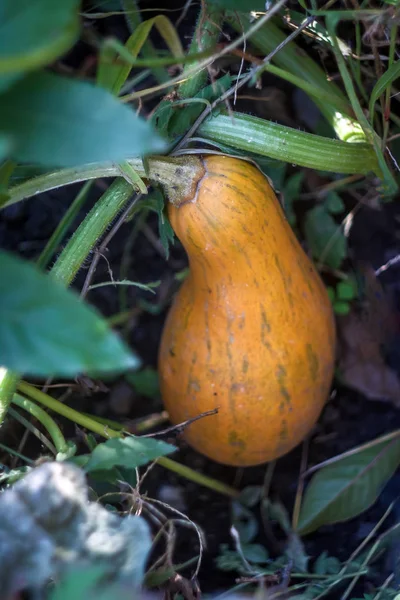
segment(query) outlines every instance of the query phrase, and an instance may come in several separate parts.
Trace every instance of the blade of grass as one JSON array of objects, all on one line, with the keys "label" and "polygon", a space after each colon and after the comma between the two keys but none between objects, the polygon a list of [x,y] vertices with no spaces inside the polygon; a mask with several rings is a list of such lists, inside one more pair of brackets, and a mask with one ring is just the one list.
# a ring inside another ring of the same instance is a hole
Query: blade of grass
[{"label": "blade of grass", "polygon": [[[314,92],[312,99],[325,117],[335,130],[340,139],[347,139],[355,134],[354,141],[359,141],[362,131],[358,123],[354,119],[354,114],[347,98],[335,84],[327,79],[326,73],[302,50],[293,42],[289,42],[271,59],[275,65],[294,76],[303,80],[322,92],[320,99]],[[268,21],[264,26],[251,34],[249,39],[258,49],[266,55],[279,45],[283,43],[286,38],[285,34],[273,21]],[[228,11],[226,20],[236,31],[251,32],[252,23],[246,14]],[[342,107],[340,111],[337,110],[336,101],[339,101]],[[326,102],[326,94],[332,98],[331,102]],[[344,128],[342,122],[347,123]]]},{"label": "blade of grass", "polygon": [[327,29],[331,39],[335,56],[344,85],[348,96],[355,114],[367,138],[373,145],[377,158],[383,181],[383,187],[385,195],[391,196],[395,194],[398,188],[397,183],[387,165],[381,149],[381,141],[369,123],[362,109],[355,90],[353,82],[346,66],[345,61],[340,49],[335,32],[337,23],[336,15],[329,15],[326,19]]},{"label": "blade of grass", "polygon": [[[208,3],[202,3],[202,6],[198,18],[189,51],[189,56],[194,55],[205,50],[212,49],[217,43],[220,33],[224,12],[220,9]],[[189,69],[194,65],[188,68],[186,65],[182,73],[183,81],[179,88],[178,93],[181,98],[193,98],[205,84],[207,80],[208,74],[205,68],[194,75],[190,75]]]},{"label": "blade of grass", "polygon": [[[141,15],[136,0],[122,0],[122,7],[124,10],[126,20],[131,32],[134,33],[137,28],[142,22]],[[148,37],[143,44],[140,53],[144,59],[153,59],[157,57],[157,53],[150,39]],[[160,83],[168,83],[169,77],[167,70],[161,67],[153,67],[151,71],[156,80]]]},{"label": "blade of grass", "polygon": [[[196,74],[205,68],[217,59],[229,53],[232,49],[236,48],[254,32],[260,28],[276,14],[277,14],[282,7],[286,2],[286,0],[277,0],[270,10],[253,24],[249,28],[248,32],[243,33],[236,39],[218,52],[212,55],[212,57],[204,60],[192,67],[186,75],[188,77]],[[122,98],[123,101],[128,102],[154,94],[159,92],[165,88],[167,84],[161,84],[157,86],[150,87],[140,91],[131,93]],[[182,74],[170,79],[170,85],[182,83]]]},{"label": "blade of grass", "polygon": [[38,438],[43,445],[47,447],[50,452],[54,455],[56,454],[56,449],[54,446],[43,433],[38,430],[32,423],[16,410],[10,406],[9,411],[9,415],[21,424],[36,437]]},{"label": "blade of grass", "polygon": [[375,104],[379,98],[386,90],[390,91],[390,87],[393,81],[400,77],[400,61],[397,61],[393,64],[392,64],[378,80],[375,85],[371,93],[369,105],[369,118],[371,125],[374,119],[375,113]]},{"label": "blade of grass", "polygon": [[309,82],[301,77],[274,65],[268,64],[265,68],[266,71],[291,83],[308,94],[312,98],[328,103],[339,112],[346,114],[348,110],[349,106],[348,102],[334,94],[333,95]]},{"label": "blade of grass", "polygon": [[156,56],[144,61],[136,61],[137,57],[146,42],[153,27],[156,27],[168,46],[173,56],[172,62],[176,62],[176,58],[180,59],[184,54],[178,35],[174,27],[167,17],[159,15],[144,22],[138,23],[134,31],[129,37],[125,44],[121,44],[118,40],[112,38],[105,41],[100,51],[97,79],[98,84],[110,90],[114,95],[118,95],[128,76],[133,66],[144,63],[148,66],[158,62],[171,62],[170,57],[165,60]]}]

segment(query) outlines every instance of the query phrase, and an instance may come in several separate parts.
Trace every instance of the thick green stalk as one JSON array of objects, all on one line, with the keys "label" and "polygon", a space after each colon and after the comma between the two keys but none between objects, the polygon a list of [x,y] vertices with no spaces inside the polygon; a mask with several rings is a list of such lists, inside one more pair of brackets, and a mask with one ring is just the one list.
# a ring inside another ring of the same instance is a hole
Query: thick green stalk
[{"label": "thick green stalk", "polygon": [[[24,199],[40,193],[75,183],[103,177],[118,177],[122,172],[121,166],[111,163],[85,165],[79,168],[59,170],[36,177],[13,187],[8,190],[9,199],[5,206],[11,205]],[[141,159],[134,159],[125,161],[139,176],[161,184],[167,188],[172,187],[176,188],[177,181],[179,180],[180,189],[183,195],[188,186],[190,177],[193,177],[193,164],[190,159],[160,156],[147,158],[146,169]],[[187,170],[187,176],[181,176]]]},{"label": "thick green stalk", "polygon": [[4,422],[9,406],[11,402],[19,381],[21,377],[18,374],[8,371],[3,367],[0,366],[0,427]]},{"label": "thick green stalk", "polygon": [[[98,178],[117,177],[121,175],[121,170],[118,165],[111,163],[91,163],[83,166],[59,170],[46,173],[29,179],[8,189],[9,199],[1,206],[4,208],[22,200],[47,191],[68,185]],[[140,166],[143,174],[144,174],[143,162],[139,159],[135,161],[130,161],[133,167],[138,169]]]},{"label": "thick green stalk", "polygon": [[200,135],[215,142],[228,145],[235,149],[242,150],[306,167],[338,173],[365,174],[371,172],[380,173],[375,153],[371,145],[364,143],[352,144],[300,131],[258,118],[239,113],[226,114],[222,113],[205,121],[197,131]]},{"label": "thick green stalk", "polygon": [[51,276],[65,285],[69,285],[73,280],[99,239],[106,230],[109,225],[116,217],[132,194],[132,186],[122,178],[118,178],[111,185],[96,204],[74,233],[58,258],[51,271]]},{"label": "thick green stalk", "polygon": [[[203,4],[198,19],[188,54],[196,54],[205,50],[211,49],[218,41],[221,30],[224,12],[213,4],[207,2]],[[178,91],[180,98],[194,98],[199,91],[203,88],[207,81],[208,73],[205,68],[191,77],[190,74],[186,80],[186,74],[193,70],[196,63],[185,66],[181,77],[185,79],[179,87]]]}]

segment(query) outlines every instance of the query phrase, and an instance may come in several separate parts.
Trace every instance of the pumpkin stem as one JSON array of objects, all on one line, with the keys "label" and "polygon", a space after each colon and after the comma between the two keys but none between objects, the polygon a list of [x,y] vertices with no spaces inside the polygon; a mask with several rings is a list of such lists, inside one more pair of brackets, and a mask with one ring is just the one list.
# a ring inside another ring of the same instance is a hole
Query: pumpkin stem
[{"label": "pumpkin stem", "polygon": [[198,185],[206,173],[206,169],[201,158],[197,156],[186,156],[175,157],[156,157],[148,159],[148,178],[161,184],[164,188],[169,201],[175,206],[180,206],[186,202],[195,202]]}]

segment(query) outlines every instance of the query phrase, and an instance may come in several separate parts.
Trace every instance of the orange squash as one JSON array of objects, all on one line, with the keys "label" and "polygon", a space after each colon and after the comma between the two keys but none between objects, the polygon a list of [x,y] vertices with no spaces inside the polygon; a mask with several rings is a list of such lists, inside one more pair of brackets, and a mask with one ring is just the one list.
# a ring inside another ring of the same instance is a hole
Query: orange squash
[{"label": "orange squash", "polygon": [[317,272],[298,242],[267,179],[254,165],[240,159],[212,154],[203,158],[204,173],[198,182],[195,196],[179,206],[169,204],[168,211],[171,224],[189,256],[190,273],[177,294],[167,317],[159,351],[159,369],[162,398],[172,422],[178,424],[217,407],[218,413],[195,421],[185,429],[184,436],[188,444],[204,455],[220,463],[237,466],[251,466],[276,459],[300,443],[313,427],[327,399],[333,375],[335,351],[335,329],[331,304]]}]

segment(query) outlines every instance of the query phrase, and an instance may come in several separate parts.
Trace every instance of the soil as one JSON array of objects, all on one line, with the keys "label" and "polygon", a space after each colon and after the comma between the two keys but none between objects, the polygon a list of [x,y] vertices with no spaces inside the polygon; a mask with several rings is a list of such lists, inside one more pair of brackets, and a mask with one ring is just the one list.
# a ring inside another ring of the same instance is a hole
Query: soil
[{"label": "soil", "polygon": [[[127,288],[127,306],[134,307],[143,299],[155,307],[164,302],[165,306],[156,314],[140,308],[125,330],[130,343],[142,360],[144,366],[156,368],[157,351],[163,323],[171,296],[179,285],[173,277],[187,265],[185,254],[177,243],[171,251],[170,259],[166,260],[158,242],[157,218],[151,215],[137,235],[129,254],[130,264],[125,277],[143,283],[162,280],[155,296],[134,288]],[[206,536],[207,546],[199,575],[202,592],[220,591],[232,588],[237,574],[220,571],[214,562],[222,543],[234,546],[229,532],[232,521],[230,500],[188,481],[156,465],[148,475],[142,490],[151,497],[168,499],[200,526]],[[390,403],[370,400],[347,387],[335,385],[334,393],[319,422],[309,446],[309,467],[355,446],[400,427],[400,411]],[[80,187],[71,186],[35,197],[0,212],[0,246],[29,259],[36,259]],[[366,207],[358,211],[351,231],[350,250],[353,263],[366,262],[376,269],[400,252],[398,221],[399,210],[394,203],[385,205],[380,212]],[[395,475],[374,505],[359,517],[345,523],[324,527],[304,538],[305,551],[314,561],[323,551],[344,561],[373,528],[399,493],[400,475]],[[123,409],[114,399],[118,382],[105,382],[107,390],[88,393],[81,387],[69,397],[68,402],[79,409],[115,419],[135,419],[163,409],[159,397],[153,400],[133,395]],[[239,471],[211,462],[186,447],[181,440],[176,440],[180,448],[174,459],[198,471],[241,489],[249,485],[263,485],[265,466]],[[301,447],[278,461],[272,480],[271,497],[282,502],[290,515],[296,493],[301,456]],[[117,280],[126,245],[135,227],[135,221],[124,224],[107,248],[107,260],[100,260],[93,283],[109,280],[109,267]],[[106,317],[121,311],[118,295],[111,286],[91,291],[88,298]],[[182,528],[178,534],[175,558],[177,563],[184,561],[198,552],[197,538],[192,530]],[[394,569],[389,555],[369,577],[363,579],[354,592],[354,597],[368,591],[371,585],[379,586]],[[394,266],[386,271],[381,282],[390,294],[397,314],[400,307],[399,267]],[[279,90],[285,95],[288,117],[296,122],[293,98],[287,85],[281,85],[272,77],[265,80],[265,85]],[[77,219],[79,224],[108,182],[100,181],[94,185],[88,200]],[[102,23],[103,33],[123,35],[125,26],[116,17]],[[388,362],[394,367],[399,364],[400,338],[394,337],[386,353]],[[89,49],[81,44],[68,58],[71,67],[81,64]],[[259,520],[258,542],[268,546],[270,542]],[[79,273],[73,285],[78,290],[82,287],[88,268]],[[395,509],[385,523],[384,529],[395,523],[399,515]],[[40,450],[32,440],[27,447],[34,458]],[[8,432],[15,444],[21,432],[17,427]],[[185,29],[190,33],[193,20],[192,14]],[[66,422],[65,427],[75,436],[75,430]],[[190,577],[193,567],[185,572]]]}]

